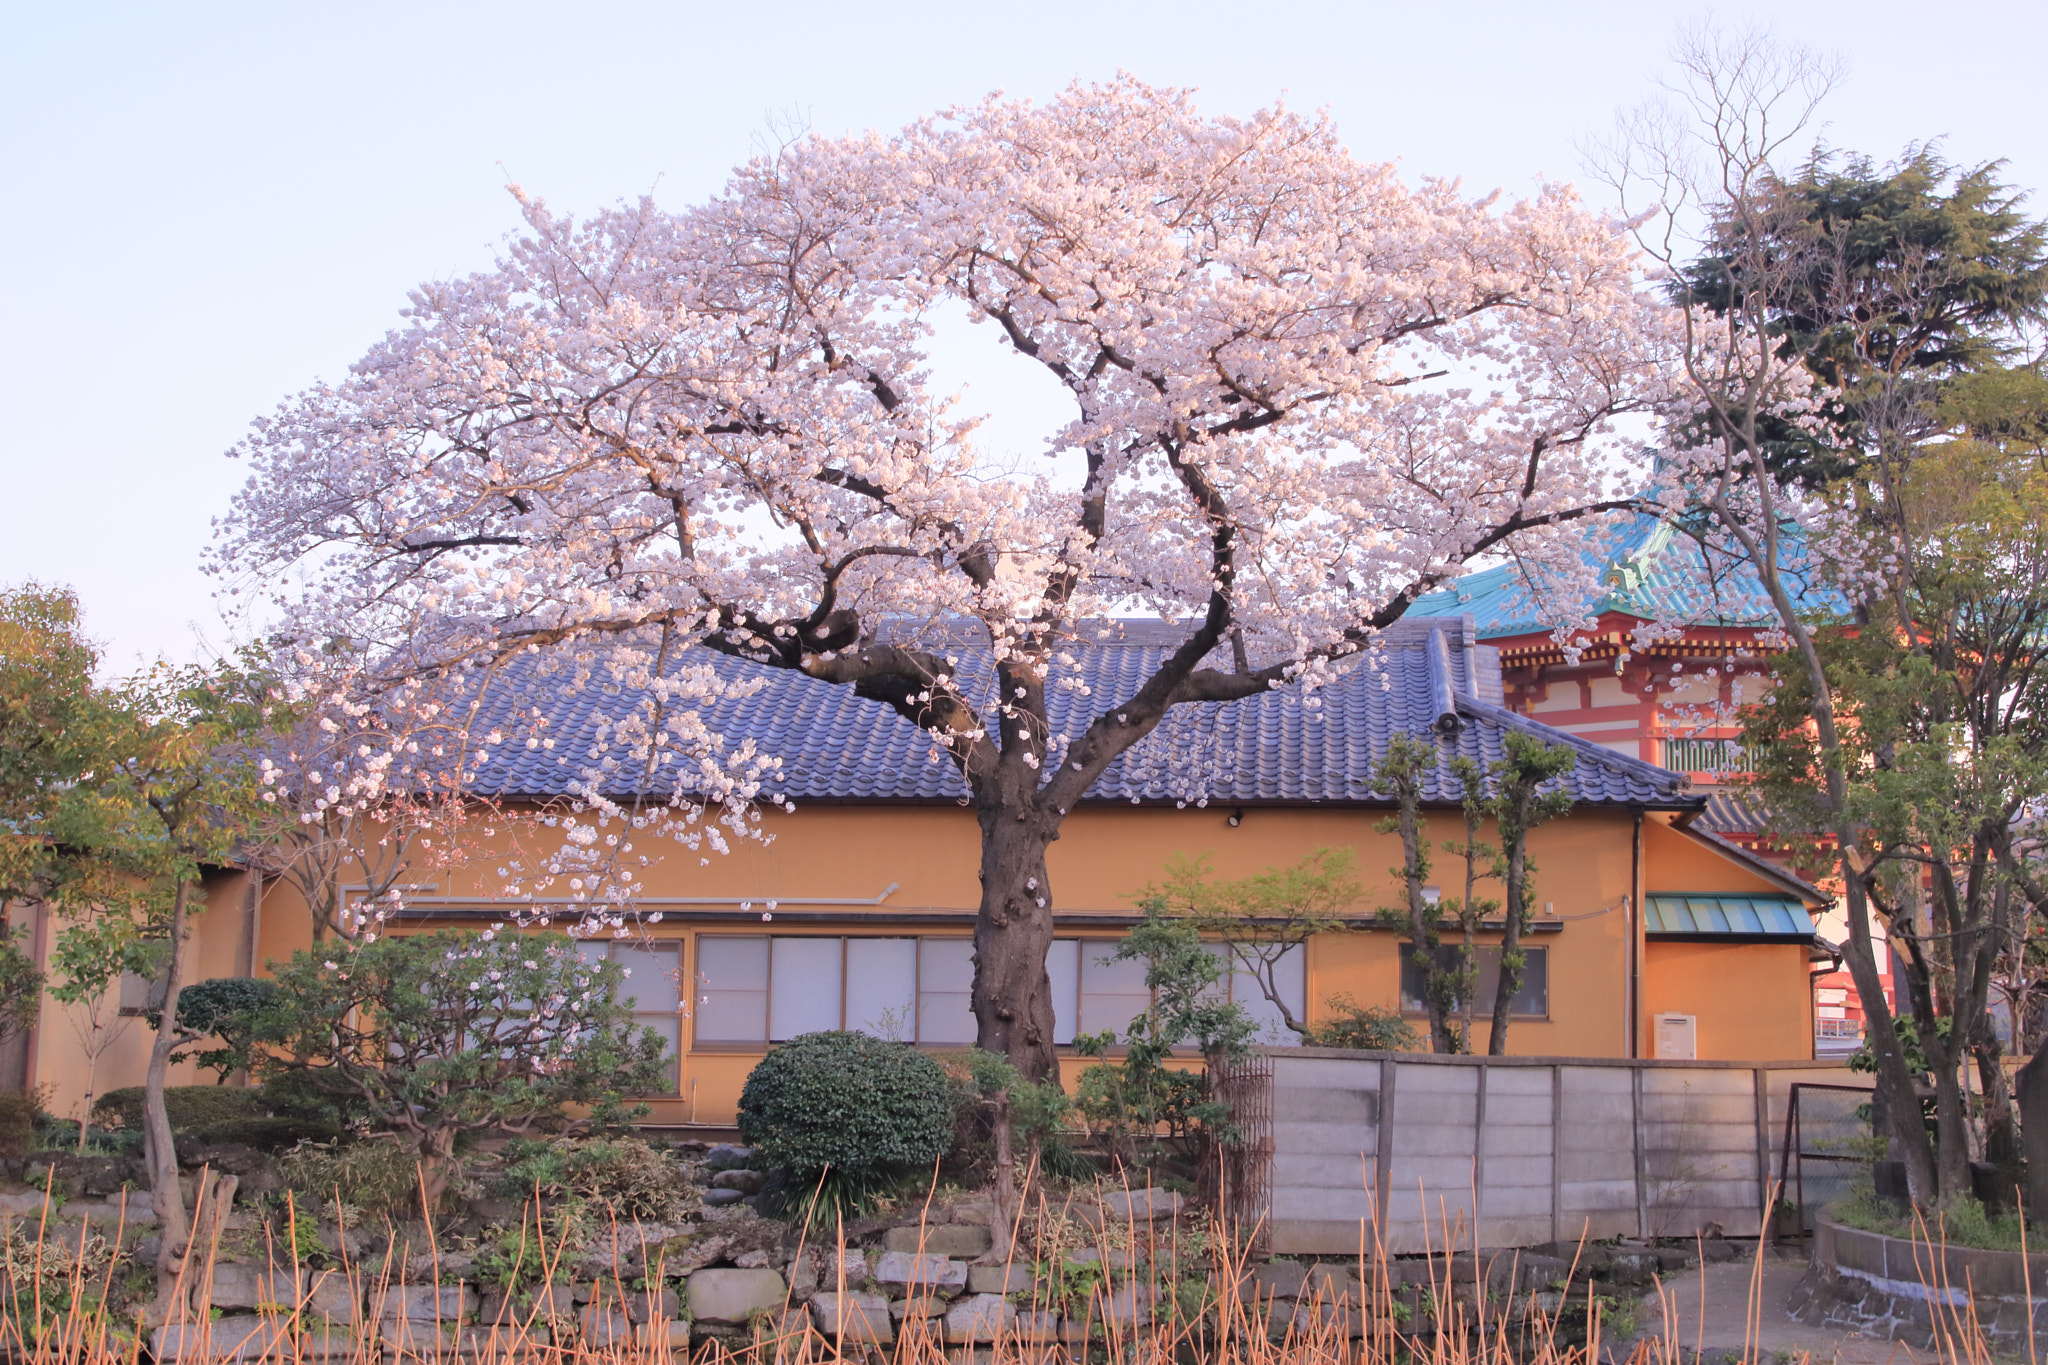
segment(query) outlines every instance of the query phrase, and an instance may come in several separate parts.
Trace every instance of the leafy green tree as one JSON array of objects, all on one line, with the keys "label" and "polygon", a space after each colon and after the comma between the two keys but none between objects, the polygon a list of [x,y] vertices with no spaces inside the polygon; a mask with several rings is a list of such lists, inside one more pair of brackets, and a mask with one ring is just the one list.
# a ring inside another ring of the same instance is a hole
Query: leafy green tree
[{"label": "leafy green tree", "polygon": [[[2037,425],[2022,397],[2035,383],[2016,366],[2048,296],[2048,238],[1990,166],[1957,171],[1921,149],[1889,168],[1823,156],[1789,175],[1779,165],[1806,131],[1832,76],[1812,55],[1709,34],[1684,44],[1679,89],[1694,117],[1638,119],[1616,149],[1609,176],[1629,192],[1645,183],[1662,220],[1638,236],[1649,255],[1685,280],[1682,359],[1699,420],[1673,440],[1664,471],[1692,507],[1709,515],[1720,554],[1755,571],[1782,639],[1776,692],[1749,717],[1747,737],[1777,832],[1840,878],[1849,933],[1843,957],[1857,984],[1891,1152],[1904,1163],[1913,1200],[1927,1210],[1970,1198],[1973,1126],[1962,1066],[1974,1056],[1985,1084],[1986,1146],[2007,1146],[2003,1071],[1984,1005],[1988,979],[2015,940],[2010,930],[2042,909],[2033,859],[2015,836],[2015,819],[2041,791],[2035,690],[2044,599],[2039,466],[2013,443]],[[1910,1056],[1877,970],[1875,927],[1884,928],[1918,1056]],[[1914,1066],[1923,1060],[1935,1091],[1933,1127],[1922,1114]],[[1803,587],[1816,579],[1840,594],[1840,610],[1823,610]],[[1673,228],[1701,211],[1710,228],[1695,247]]]},{"label": "leafy green tree", "polygon": [[1178,853],[1167,861],[1163,886],[1148,885],[1138,895],[1139,904],[1156,903],[1187,919],[1201,936],[1222,944],[1234,963],[1255,982],[1290,1030],[1303,1037],[1310,1031],[1307,1021],[1295,1016],[1274,975],[1288,952],[1300,949],[1315,935],[1347,931],[1358,926],[1346,913],[1362,892],[1353,870],[1353,854],[1346,848],[1319,848],[1291,867],[1270,867],[1239,880],[1216,880],[1206,855],[1191,858]]},{"label": "leafy green tree", "polygon": [[1761,320],[1781,358],[1801,365],[1819,385],[1817,401],[1795,414],[1765,409],[1758,414],[1760,438],[1772,472],[1815,491],[1856,473],[1874,448],[1901,435],[1902,418],[1913,418],[1910,439],[1925,437],[1936,396],[1959,377],[1982,371],[2012,357],[2015,329],[2038,319],[2048,298],[2048,231],[2022,210],[2024,196],[2002,180],[2003,162],[1957,167],[1925,143],[1885,165],[1859,154],[1817,149],[1792,174],[1761,176],[1743,212],[1717,214],[1702,253],[1682,269],[1677,298],[1721,315],[1761,303]]},{"label": "leafy green tree", "polygon": [[561,937],[442,932],[422,935],[382,937],[334,957],[302,950],[275,970],[277,994],[253,1030],[259,1075],[330,1097],[341,1109],[411,1138],[418,1153],[424,1204],[435,1207],[457,1170],[456,1148],[462,1134],[489,1129],[523,1132],[575,1105],[588,1106],[593,1124],[621,1123],[646,1111],[629,1098],[666,1088],[665,1042],[652,1029],[635,1029],[617,997],[624,973],[615,962],[589,962]]}]

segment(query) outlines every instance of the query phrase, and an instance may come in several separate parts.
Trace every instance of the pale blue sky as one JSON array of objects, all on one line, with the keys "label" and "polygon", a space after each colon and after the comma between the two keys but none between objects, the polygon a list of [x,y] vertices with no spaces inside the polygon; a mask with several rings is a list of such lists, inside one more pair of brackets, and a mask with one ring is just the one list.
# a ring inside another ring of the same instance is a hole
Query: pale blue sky
[{"label": "pale blue sky", "polygon": [[[197,558],[241,474],[222,454],[254,416],[318,376],[336,376],[387,328],[413,283],[482,267],[517,217],[502,188],[508,176],[571,211],[651,190],[671,206],[705,197],[780,115],[827,132],[889,127],[997,88],[1036,96],[1125,67],[1151,83],[1199,85],[1205,109],[1243,113],[1284,93],[1295,106],[1329,105],[1355,154],[1514,192],[1538,177],[1584,180],[1573,144],[1649,92],[1677,24],[1700,7],[1657,3],[1373,3],[915,5],[516,3],[91,5],[0,3],[0,256],[14,262],[0,332],[0,583],[32,576],[75,585],[115,668],[227,638]],[[1723,10],[1734,21],[1765,13],[1783,36],[1839,50],[1850,78],[1827,109],[1833,143],[1889,156],[1910,140],[1944,134],[1953,159],[2007,158],[2016,185],[2048,185],[2040,71],[2048,46],[2048,4],[1836,3]],[[977,384],[976,397],[1005,399],[999,377]]]}]

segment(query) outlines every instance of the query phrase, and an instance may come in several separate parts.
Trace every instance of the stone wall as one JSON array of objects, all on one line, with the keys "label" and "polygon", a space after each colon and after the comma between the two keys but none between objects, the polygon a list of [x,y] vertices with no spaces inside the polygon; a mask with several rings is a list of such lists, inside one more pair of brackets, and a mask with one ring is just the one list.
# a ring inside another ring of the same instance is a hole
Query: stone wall
[{"label": "stone wall", "polygon": [[1791,1303],[1795,1318],[1813,1325],[1847,1329],[1924,1348],[1970,1341],[1979,1331],[1994,1350],[2025,1358],[2048,1349],[2048,1254],[2031,1255],[1929,1244],[1844,1226],[1823,1215],[1817,1222],[1812,1266]]}]

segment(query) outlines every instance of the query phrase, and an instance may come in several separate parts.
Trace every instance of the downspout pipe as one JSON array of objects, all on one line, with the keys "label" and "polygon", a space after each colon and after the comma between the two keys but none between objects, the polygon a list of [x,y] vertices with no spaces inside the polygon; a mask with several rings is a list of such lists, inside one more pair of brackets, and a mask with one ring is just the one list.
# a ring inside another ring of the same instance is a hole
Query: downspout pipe
[{"label": "downspout pipe", "polygon": [[1643,860],[1645,811],[1638,806],[1633,813],[1631,885],[1626,922],[1626,986],[1625,1057],[1636,1060],[1641,1056],[1640,1035],[1642,956],[1643,952],[1642,913],[1644,901]]}]

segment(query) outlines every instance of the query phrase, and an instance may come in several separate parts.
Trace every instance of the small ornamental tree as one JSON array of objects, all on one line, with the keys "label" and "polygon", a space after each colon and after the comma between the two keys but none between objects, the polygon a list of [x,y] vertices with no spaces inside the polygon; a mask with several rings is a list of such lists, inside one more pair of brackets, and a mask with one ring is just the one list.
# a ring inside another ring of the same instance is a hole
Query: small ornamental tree
[{"label": "small ornamental tree", "polygon": [[375,939],[354,949],[341,961],[302,950],[276,971],[277,996],[256,1029],[259,1074],[325,1093],[351,1112],[414,1140],[426,1205],[435,1206],[456,1171],[456,1144],[461,1134],[488,1129],[524,1131],[574,1105],[589,1107],[594,1124],[620,1122],[645,1112],[628,1098],[666,1089],[665,1042],[652,1029],[636,1029],[617,997],[624,975],[617,963],[587,961],[572,943],[556,937],[445,932]]},{"label": "small ornamental tree", "polygon": [[[604,815],[627,786],[750,831],[748,805],[773,779],[704,725],[705,703],[730,685],[701,662],[707,649],[857,691],[920,727],[965,780],[982,836],[972,1004],[979,1045],[1040,1079],[1054,1071],[1049,844],[1094,782],[1180,708],[1317,685],[1359,660],[1414,599],[1506,542],[1562,584],[1587,580],[1576,521],[1629,507],[1633,445],[1615,424],[1668,398],[1669,309],[1640,286],[1623,232],[1555,185],[1513,205],[1352,157],[1327,119],[1271,108],[1242,119],[1201,117],[1188,94],[1124,80],[1071,87],[1046,104],[990,99],[882,137],[806,138],[747,163],[717,198],[676,215],[644,202],[570,222],[521,194],[527,229],[489,272],[420,289],[399,328],[340,381],[293,397],[240,448],[251,475],[224,528],[217,567],[283,607],[307,641],[360,647],[387,683],[475,663],[481,675],[534,649],[565,687],[634,685],[651,698],[589,755],[559,756]],[[930,378],[933,325],[964,315],[1011,365],[1031,368],[1068,397],[1070,420],[1037,453],[987,449]],[[1055,730],[1047,699],[1078,687],[1071,650],[1098,619],[1137,610],[1178,624],[1182,635],[1134,686]]]},{"label": "small ornamental tree", "polygon": [[1289,1030],[1305,1038],[1311,1031],[1306,1019],[1296,1017],[1274,974],[1289,951],[1302,949],[1312,937],[1355,927],[1345,913],[1361,894],[1349,849],[1324,848],[1315,850],[1291,867],[1270,867],[1234,882],[1215,879],[1205,856],[1176,855],[1167,862],[1165,884],[1155,888],[1149,884],[1140,895],[1140,904],[1153,903],[1186,918],[1198,933],[1221,943],[1237,968],[1252,978]]},{"label": "small ornamental tree", "polygon": [[[213,1070],[220,1082],[252,1066],[256,1034],[265,1012],[277,1001],[278,989],[273,981],[256,978],[218,978],[195,983],[180,992],[174,1028],[173,1060],[190,1060],[201,1068]],[[152,1010],[146,1017],[153,1028],[163,1028],[162,1012]],[[219,1046],[201,1049],[194,1045],[212,1041]]]},{"label": "small ornamental tree", "polygon": [[[1450,758],[1449,765],[1463,787],[1464,839],[1445,842],[1446,851],[1462,859],[1465,870],[1463,897],[1429,900],[1424,887],[1433,867],[1422,806],[1423,778],[1441,759],[1431,741],[1396,735],[1375,773],[1375,790],[1392,798],[1397,809],[1378,828],[1401,836],[1403,865],[1392,869],[1405,896],[1403,905],[1382,912],[1381,920],[1405,928],[1413,935],[1412,958],[1421,975],[1434,1052],[1471,1052],[1478,987],[1477,934],[1487,913],[1503,911],[1498,984],[1488,1009],[1490,1055],[1504,1055],[1514,998],[1521,988],[1527,961],[1519,943],[1529,926],[1536,867],[1527,854],[1528,837],[1535,827],[1570,810],[1571,794],[1556,782],[1576,766],[1576,754],[1570,749],[1512,729],[1503,736],[1503,757],[1483,767],[1468,759]],[[1461,943],[1448,962],[1442,950],[1441,927],[1448,920],[1460,927]],[[1505,904],[1476,896],[1480,878],[1498,879],[1505,887]],[[1500,843],[1488,845],[1477,837],[1486,822],[1492,823]]]}]

